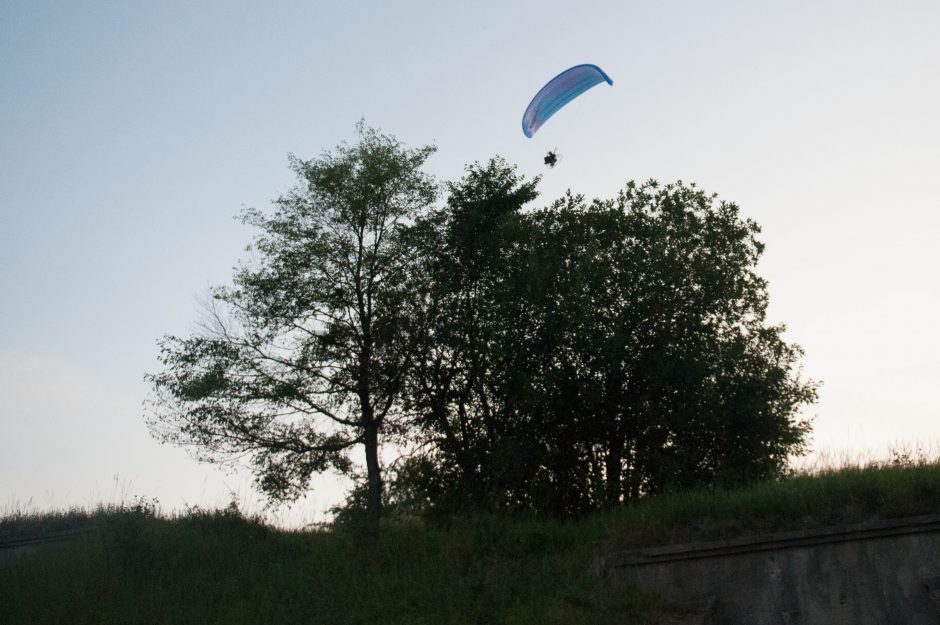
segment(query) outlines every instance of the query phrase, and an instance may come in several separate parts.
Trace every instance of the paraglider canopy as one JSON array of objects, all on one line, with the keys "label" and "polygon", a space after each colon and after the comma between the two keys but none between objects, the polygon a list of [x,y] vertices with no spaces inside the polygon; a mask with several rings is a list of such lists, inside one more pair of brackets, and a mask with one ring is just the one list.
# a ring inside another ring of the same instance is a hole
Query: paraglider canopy
[{"label": "paraglider canopy", "polygon": [[531,138],[538,129],[554,114],[572,100],[594,86],[603,82],[613,85],[612,79],[596,65],[588,64],[582,64],[570,68],[560,73],[546,84],[535,96],[527,107],[523,116],[522,126],[525,136]]}]

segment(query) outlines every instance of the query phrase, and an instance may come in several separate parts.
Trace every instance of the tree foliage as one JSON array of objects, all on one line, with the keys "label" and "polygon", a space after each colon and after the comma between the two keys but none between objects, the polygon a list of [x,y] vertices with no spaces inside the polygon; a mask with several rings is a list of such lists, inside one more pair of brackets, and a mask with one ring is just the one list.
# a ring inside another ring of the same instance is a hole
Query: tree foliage
[{"label": "tree foliage", "polygon": [[[668,489],[768,477],[783,469],[789,455],[800,452],[809,426],[797,416],[801,406],[815,400],[815,384],[799,379],[800,348],[782,340],[783,327],[766,324],[767,284],[754,271],[762,250],[755,222],[740,219],[738,208],[688,185],[629,184],[614,200],[589,202],[570,194],[546,209],[525,213],[519,209],[535,195],[534,182],[524,182],[505,164],[496,161],[472,168],[461,183],[451,186],[447,216],[436,216],[437,239],[427,249],[427,262],[441,273],[434,302],[437,325],[412,373],[409,398],[421,407],[421,431],[433,451],[419,459],[453,475],[448,490],[438,477],[425,500],[439,504],[507,507],[570,514]],[[465,226],[485,222],[485,229]]]},{"label": "tree foliage", "polygon": [[165,337],[160,346],[164,372],[148,376],[156,393],[150,420],[153,432],[163,441],[191,447],[204,459],[221,462],[239,456],[248,457],[261,490],[274,500],[293,500],[307,491],[310,475],[327,470],[351,471],[351,449],[363,448],[367,475],[369,512],[376,523],[381,505],[382,479],[378,453],[382,435],[389,430],[403,383],[413,331],[408,313],[406,285],[411,255],[402,235],[407,225],[433,202],[437,185],[420,170],[434,148],[406,149],[398,140],[360,124],[358,143],[339,147],[312,160],[290,160],[300,184],[277,200],[272,216],[253,209],[242,215],[245,222],[261,230],[253,244],[254,261],[243,265],[234,273],[233,286],[214,288],[210,317],[201,332],[187,338]]},{"label": "tree foliage", "polygon": [[[277,200],[272,215],[249,209],[242,218],[260,231],[252,246],[253,258],[237,268],[231,286],[213,288],[209,315],[200,333],[161,340],[162,372],[147,376],[155,393],[148,419],[158,439],[192,448],[200,458],[217,462],[246,457],[261,490],[276,502],[302,496],[315,473],[331,470],[359,476],[347,512],[362,511],[374,529],[384,501],[412,510],[450,512],[470,507],[571,515],[672,489],[755,480],[780,473],[790,456],[801,452],[809,429],[799,410],[816,399],[816,383],[800,378],[800,346],[784,341],[784,326],[767,323],[767,283],[755,272],[762,250],[757,223],[741,218],[738,207],[686,184],[630,183],[613,199],[589,201],[570,193],[547,207],[533,210],[539,179],[527,180],[501,158],[468,167],[464,178],[446,185],[447,202],[434,209],[437,186],[421,169],[434,148],[409,149],[394,138],[360,124],[358,141],[308,161],[291,159],[300,184]],[[408,453],[393,466],[390,491],[386,491],[379,451],[387,441]]]},{"label": "tree foliage", "polygon": [[[442,464],[440,478],[431,475],[426,456],[404,469],[406,475],[417,472],[428,477],[428,483],[453,483],[453,492],[441,493],[444,497],[478,501],[493,495],[497,474],[515,463],[517,452],[511,403],[501,394],[506,381],[498,376],[504,369],[496,362],[504,353],[497,341],[504,311],[493,297],[496,292],[496,282],[506,275],[511,223],[518,219],[519,208],[536,197],[535,181],[526,182],[503,160],[495,159],[484,165],[477,164],[468,168],[466,178],[448,185],[449,196],[446,206],[419,222],[413,230],[415,248],[425,252],[415,260],[425,278],[420,316],[424,319],[406,393],[407,402],[422,442],[433,446]],[[456,470],[450,477],[443,477],[448,465]]]}]

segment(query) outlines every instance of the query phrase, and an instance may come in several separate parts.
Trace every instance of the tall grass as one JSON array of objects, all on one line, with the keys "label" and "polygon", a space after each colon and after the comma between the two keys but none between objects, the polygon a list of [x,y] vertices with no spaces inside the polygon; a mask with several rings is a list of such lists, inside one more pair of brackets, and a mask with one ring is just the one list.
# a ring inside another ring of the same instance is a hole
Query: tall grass
[{"label": "tall grass", "polygon": [[405,518],[388,520],[376,543],[366,549],[357,543],[355,534],[340,528],[305,531],[281,531],[240,513],[235,506],[215,511],[194,510],[166,516],[145,500],[118,507],[46,515],[10,514],[0,520],[0,537],[81,527],[95,530],[68,542],[51,544],[0,568],[0,623],[253,624],[271,623],[504,624],[587,624],[656,622],[657,616],[682,607],[665,605],[649,594],[589,573],[593,559],[611,550],[670,542],[707,539],[881,518],[940,512],[940,464],[907,456],[889,462],[815,470],[734,490],[712,489],[663,495],[630,507],[602,512],[577,521],[513,519],[485,515],[458,518],[445,527]]},{"label": "tall grass", "polygon": [[51,545],[0,570],[0,623],[228,623],[336,623],[443,624],[484,623],[620,623],[632,615],[636,623],[654,602],[647,594],[586,574],[584,544],[570,523],[517,523],[493,516],[457,522],[448,529],[396,523],[384,527],[377,544],[366,550],[359,548],[354,535],[344,531],[280,532],[231,510],[194,512],[168,519],[141,510],[105,511],[87,517],[100,530],[66,543]]}]

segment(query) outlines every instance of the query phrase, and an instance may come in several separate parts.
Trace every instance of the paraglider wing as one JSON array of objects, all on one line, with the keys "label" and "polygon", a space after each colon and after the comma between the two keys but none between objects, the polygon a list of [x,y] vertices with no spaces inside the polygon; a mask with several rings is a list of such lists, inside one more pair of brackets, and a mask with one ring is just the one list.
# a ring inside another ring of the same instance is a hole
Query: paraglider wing
[{"label": "paraglider wing", "polygon": [[528,106],[523,116],[522,125],[525,136],[531,138],[538,129],[554,114],[572,100],[594,86],[603,82],[613,85],[612,79],[597,66],[590,64],[582,64],[570,68],[564,71],[551,80],[537,93]]}]

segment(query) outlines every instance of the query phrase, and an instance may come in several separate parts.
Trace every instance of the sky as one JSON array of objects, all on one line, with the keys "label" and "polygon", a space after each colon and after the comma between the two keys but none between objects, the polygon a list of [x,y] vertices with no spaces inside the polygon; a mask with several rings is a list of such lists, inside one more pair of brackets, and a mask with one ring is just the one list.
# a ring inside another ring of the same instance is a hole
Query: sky
[{"label": "sky", "polygon": [[[540,206],[570,189],[590,197],[611,197],[630,180],[690,181],[740,206],[742,216],[759,222],[766,249],[757,271],[769,281],[769,321],[787,324],[786,339],[804,347],[803,375],[822,382],[819,401],[803,413],[814,421],[813,457],[879,458],[900,445],[940,450],[940,279],[940,193],[940,5],[935,2],[800,1],[780,2],[367,2],[55,2],[6,0],[0,8],[0,513],[156,498],[165,511],[225,505],[234,495],[250,510],[262,510],[245,471],[196,463],[184,450],[159,445],[147,432],[143,403],[150,394],[143,375],[159,371],[157,340],[165,334],[188,336],[200,320],[199,301],[212,285],[226,284],[256,233],[235,218],[246,207],[266,208],[294,183],[287,156],[310,158],[354,138],[358,119],[394,135],[410,146],[437,145],[426,169],[441,181],[458,179],[467,164],[501,154],[528,176],[542,175]],[[559,71],[579,63],[595,63],[613,78],[569,104],[528,140],[521,131],[521,114],[535,92]],[[319,521],[342,496],[343,480],[316,477],[310,496],[291,508],[269,511],[270,519],[287,525]],[[549,149],[561,154],[560,166],[547,171],[541,159]]]}]

